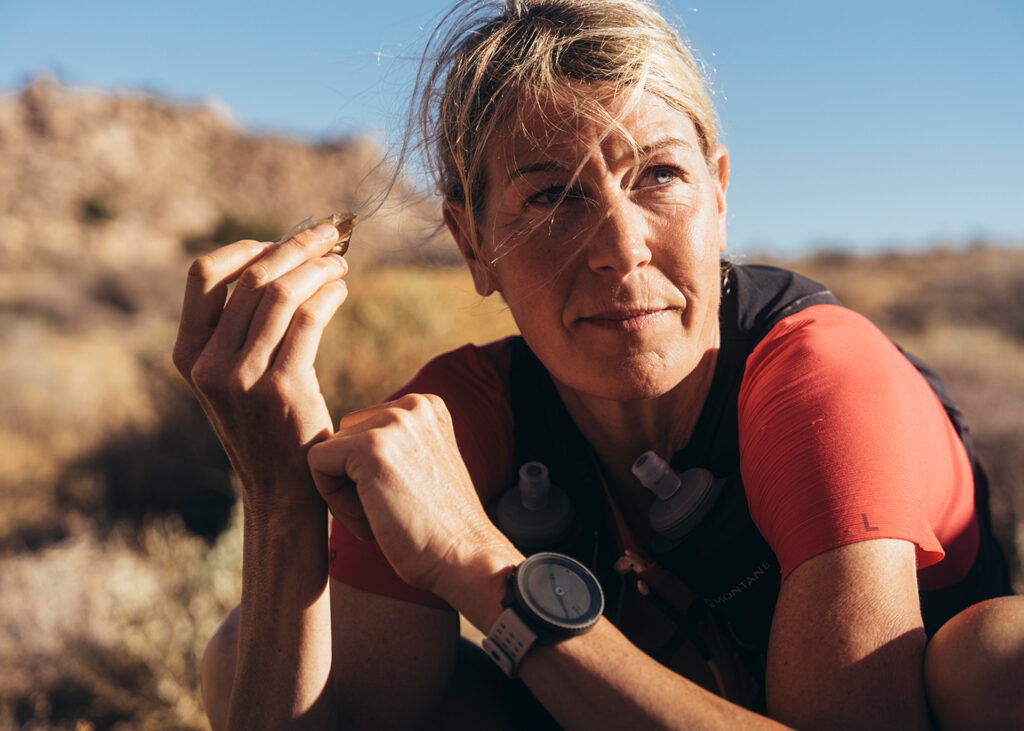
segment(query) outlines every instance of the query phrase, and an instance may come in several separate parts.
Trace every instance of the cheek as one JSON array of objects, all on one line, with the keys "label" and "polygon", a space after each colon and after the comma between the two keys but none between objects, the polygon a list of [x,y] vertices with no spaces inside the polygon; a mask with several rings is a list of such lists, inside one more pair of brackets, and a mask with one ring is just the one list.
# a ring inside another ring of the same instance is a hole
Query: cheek
[{"label": "cheek", "polygon": [[720,250],[718,244],[719,239],[716,226],[704,216],[692,215],[692,209],[682,209],[678,215],[659,218],[660,227],[652,232],[654,240],[660,243],[654,257],[654,263],[665,270],[683,278],[700,281],[709,270],[718,267]]}]

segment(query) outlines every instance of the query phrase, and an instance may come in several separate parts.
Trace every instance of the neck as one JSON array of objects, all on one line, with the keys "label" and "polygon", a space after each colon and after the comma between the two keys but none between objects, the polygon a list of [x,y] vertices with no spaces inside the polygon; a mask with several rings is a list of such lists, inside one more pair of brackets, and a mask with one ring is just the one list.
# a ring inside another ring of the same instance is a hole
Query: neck
[{"label": "neck", "polygon": [[656,398],[625,402],[601,398],[573,390],[556,381],[556,386],[572,418],[595,452],[612,484],[621,489],[637,483],[631,473],[632,462],[644,451],[653,450],[667,460],[688,443],[710,390],[717,360],[718,345],[706,351],[694,369],[670,391]]}]

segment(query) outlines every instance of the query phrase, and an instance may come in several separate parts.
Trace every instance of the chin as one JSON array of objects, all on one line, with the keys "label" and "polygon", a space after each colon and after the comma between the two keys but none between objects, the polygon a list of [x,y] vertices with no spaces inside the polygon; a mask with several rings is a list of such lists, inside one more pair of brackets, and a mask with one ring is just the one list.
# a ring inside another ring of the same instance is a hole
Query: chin
[{"label": "chin", "polygon": [[694,370],[681,365],[672,365],[656,353],[624,358],[603,364],[594,359],[584,367],[564,373],[552,372],[552,376],[566,386],[580,393],[604,399],[622,402],[642,401],[656,399],[669,393]]}]

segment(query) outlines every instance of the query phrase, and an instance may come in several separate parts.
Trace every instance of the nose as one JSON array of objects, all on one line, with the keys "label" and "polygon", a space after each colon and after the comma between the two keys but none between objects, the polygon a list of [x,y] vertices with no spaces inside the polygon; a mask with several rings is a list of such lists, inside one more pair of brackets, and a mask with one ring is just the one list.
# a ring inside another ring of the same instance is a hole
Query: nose
[{"label": "nose", "polygon": [[588,263],[593,270],[599,272],[614,273],[624,277],[634,270],[644,266],[651,261],[651,252],[648,241],[649,229],[642,210],[628,199],[618,200],[609,205],[600,224],[591,238],[588,248]]}]

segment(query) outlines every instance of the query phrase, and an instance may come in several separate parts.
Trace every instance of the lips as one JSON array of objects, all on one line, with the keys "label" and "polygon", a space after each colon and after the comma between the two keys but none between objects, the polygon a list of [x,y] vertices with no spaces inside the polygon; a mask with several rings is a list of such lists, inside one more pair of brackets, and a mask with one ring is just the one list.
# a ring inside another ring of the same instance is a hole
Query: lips
[{"label": "lips", "polygon": [[619,330],[637,330],[654,325],[668,317],[677,317],[679,309],[675,307],[645,307],[635,307],[615,308],[598,311],[578,318],[577,322],[588,325]]}]

